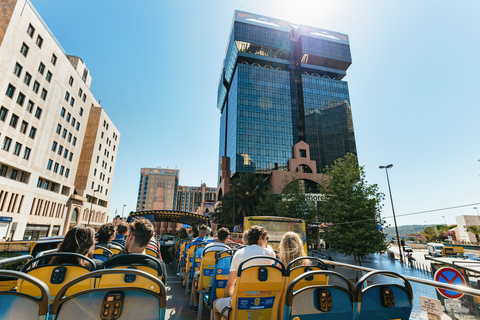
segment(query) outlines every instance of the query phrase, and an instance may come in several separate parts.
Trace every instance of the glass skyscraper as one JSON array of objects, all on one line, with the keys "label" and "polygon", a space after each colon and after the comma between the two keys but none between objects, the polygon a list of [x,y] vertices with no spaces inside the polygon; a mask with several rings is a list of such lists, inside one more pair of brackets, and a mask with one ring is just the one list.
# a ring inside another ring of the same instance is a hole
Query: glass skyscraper
[{"label": "glass skyscraper", "polygon": [[219,157],[229,157],[231,175],[243,172],[267,172],[286,168],[287,162],[292,156],[292,146],[300,141],[304,141],[310,145],[311,159],[316,161],[318,173],[348,152],[356,153],[356,149],[347,82],[342,81],[351,62],[351,58],[348,35],[308,26],[297,25],[281,20],[236,10],[218,88],[217,106],[221,113]]}]

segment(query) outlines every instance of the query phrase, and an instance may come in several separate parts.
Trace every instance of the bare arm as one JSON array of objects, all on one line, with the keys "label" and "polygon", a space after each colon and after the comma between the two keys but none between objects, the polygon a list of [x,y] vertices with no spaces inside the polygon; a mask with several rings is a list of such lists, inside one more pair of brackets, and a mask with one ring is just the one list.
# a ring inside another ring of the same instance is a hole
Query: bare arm
[{"label": "bare arm", "polygon": [[236,281],[237,276],[237,272],[235,271],[230,271],[228,280],[226,289],[227,291],[227,296],[231,297],[232,295],[233,297],[235,283]]}]

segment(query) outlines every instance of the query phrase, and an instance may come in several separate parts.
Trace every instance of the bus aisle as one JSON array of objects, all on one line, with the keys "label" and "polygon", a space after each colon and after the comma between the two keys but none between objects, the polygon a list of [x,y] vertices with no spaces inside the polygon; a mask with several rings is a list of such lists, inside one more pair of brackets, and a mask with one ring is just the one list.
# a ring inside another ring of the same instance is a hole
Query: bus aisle
[{"label": "bus aisle", "polygon": [[[183,287],[179,278],[176,274],[173,266],[169,265],[167,267],[167,304],[166,319],[177,320],[192,320],[197,319],[197,312],[190,310],[190,295],[185,295],[185,288]],[[202,320],[210,320],[210,311],[204,308]]]}]

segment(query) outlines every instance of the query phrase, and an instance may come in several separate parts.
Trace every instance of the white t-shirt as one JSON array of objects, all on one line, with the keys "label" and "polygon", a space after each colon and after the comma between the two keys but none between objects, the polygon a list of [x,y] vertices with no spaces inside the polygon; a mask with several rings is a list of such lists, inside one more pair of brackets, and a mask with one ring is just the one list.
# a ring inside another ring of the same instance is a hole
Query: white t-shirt
[{"label": "white t-shirt", "polygon": [[[271,257],[275,258],[275,254],[271,247],[269,248],[264,248],[260,246],[255,244],[256,245],[250,245],[241,249],[237,251],[232,259],[230,271],[231,272],[233,271],[238,272],[238,268],[241,263],[246,260],[254,256],[262,255]],[[244,264],[242,268],[244,269],[249,266],[258,265],[270,265],[274,263],[274,261],[270,259],[254,259]]]},{"label": "white t-shirt", "polygon": [[226,245],[226,244],[219,242],[214,242],[207,245],[204,250],[204,254],[211,251],[221,251],[226,250],[231,248]]}]

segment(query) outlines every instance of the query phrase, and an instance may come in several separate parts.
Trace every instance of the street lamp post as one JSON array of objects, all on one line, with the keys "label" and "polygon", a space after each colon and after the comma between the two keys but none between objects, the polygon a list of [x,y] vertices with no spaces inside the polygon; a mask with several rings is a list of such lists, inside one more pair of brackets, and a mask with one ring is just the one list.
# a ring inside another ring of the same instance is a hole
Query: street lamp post
[{"label": "street lamp post", "polygon": [[388,187],[389,189],[389,193],[391,201],[393,215],[395,226],[396,233],[397,237],[397,242],[399,247],[400,255],[400,260],[402,264],[403,262],[403,252],[402,247],[400,243],[400,240],[398,230],[395,213],[394,208],[393,199],[390,186],[388,173],[388,169],[394,166],[392,165],[394,164],[390,164],[386,166],[379,166],[380,169],[385,169],[387,180]]},{"label": "street lamp post", "polygon": [[127,204],[124,204],[122,210],[122,220],[123,222],[124,214],[124,209],[126,205]]},{"label": "street lamp post", "polygon": [[97,190],[94,190],[92,199],[91,206],[88,219],[87,226],[91,225],[90,224],[91,216],[92,214],[93,204],[95,197],[95,193],[99,191],[100,190],[98,186]]},{"label": "street lamp post", "polygon": [[477,207],[473,207],[474,210],[475,208],[477,212],[477,216],[479,216],[480,218],[480,215]]},{"label": "street lamp post", "polygon": [[444,218],[445,226],[447,226],[447,225],[446,221],[445,216],[441,216]]}]

